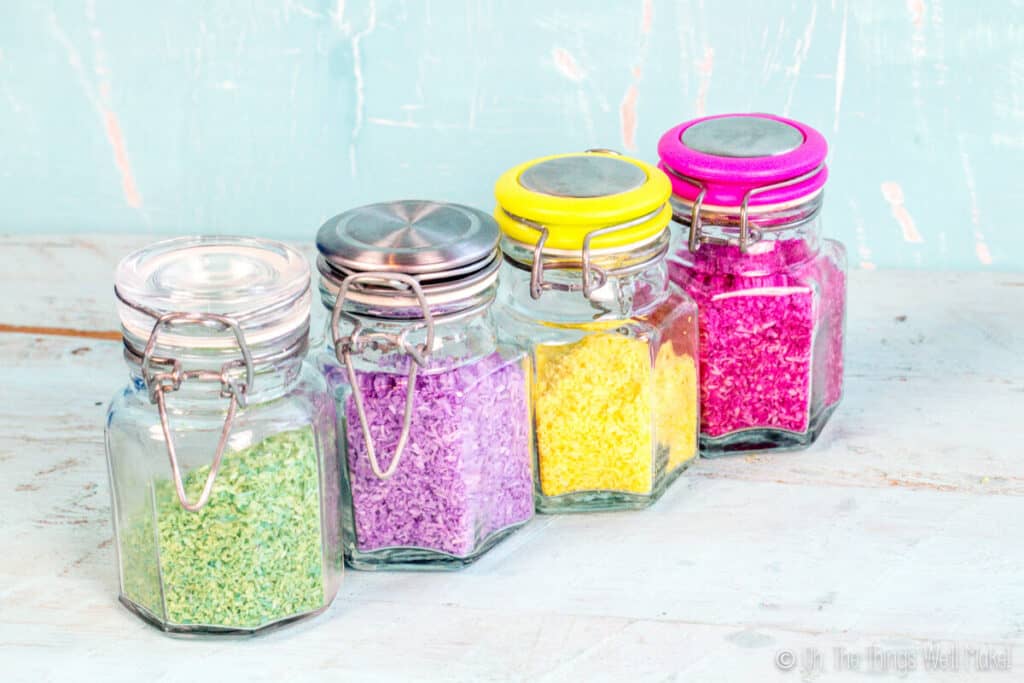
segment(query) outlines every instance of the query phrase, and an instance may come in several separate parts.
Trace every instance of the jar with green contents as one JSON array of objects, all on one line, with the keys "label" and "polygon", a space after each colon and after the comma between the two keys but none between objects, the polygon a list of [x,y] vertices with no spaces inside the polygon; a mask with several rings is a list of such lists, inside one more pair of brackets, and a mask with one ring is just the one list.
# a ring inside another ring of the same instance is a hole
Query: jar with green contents
[{"label": "jar with green contents", "polygon": [[122,603],[143,619],[170,633],[250,634],[320,612],[328,606],[337,592],[342,568],[339,537],[339,481],[336,456],[334,403],[321,375],[303,360],[308,349],[311,270],[302,255],[286,245],[266,240],[216,237],[171,239],[148,246],[122,259],[116,274],[116,292],[130,382],[112,401],[107,415],[106,442]]},{"label": "jar with green contents", "polygon": [[495,314],[504,335],[531,348],[535,362],[532,402],[536,441],[536,497],[539,512],[561,512],[645,507],[657,499],[697,455],[698,412],[697,355],[697,311],[694,302],[669,280],[665,258],[670,242],[670,183],[663,173],[651,165],[606,151],[545,156],[508,170],[496,184],[496,217],[503,234],[501,245],[505,261]]}]

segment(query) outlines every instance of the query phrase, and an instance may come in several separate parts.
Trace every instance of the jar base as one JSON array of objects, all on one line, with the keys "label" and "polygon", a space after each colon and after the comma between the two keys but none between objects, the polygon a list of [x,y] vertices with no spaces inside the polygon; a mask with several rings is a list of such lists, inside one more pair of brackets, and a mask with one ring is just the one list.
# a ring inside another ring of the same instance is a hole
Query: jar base
[{"label": "jar base", "polygon": [[173,624],[162,620],[147,609],[121,594],[118,599],[126,608],[148,624],[170,636],[181,638],[196,638],[209,636],[222,637],[246,637],[264,634],[292,624],[298,621],[316,616],[324,612],[329,607],[330,603],[312,611],[290,616],[261,626],[249,628],[203,625]]},{"label": "jar base", "polygon": [[806,448],[816,440],[838,405],[839,400],[831,405],[820,410],[812,419],[806,432],[799,433],[780,429],[762,428],[752,428],[717,437],[700,436],[700,450],[702,458],[712,458],[724,456],[769,451],[773,452],[799,450]]},{"label": "jar base", "polygon": [[361,551],[350,545],[346,546],[345,561],[347,566],[360,571],[455,571],[473,564],[485,553],[530,521],[524,521],[502,529],[492,534],[469,555],[457,556],[431,549],[411,547],[393,547],[370,551]]},{"label": "jar base", "polygon": [[545,514],[562,514],[644,509],[655,503],[667,489],[697,458],[694,456],[680,464],[668,474],[662,478],[651,492],[642,494],[613,491],[582,491],[555,496],[537,495],[536,511]]}]

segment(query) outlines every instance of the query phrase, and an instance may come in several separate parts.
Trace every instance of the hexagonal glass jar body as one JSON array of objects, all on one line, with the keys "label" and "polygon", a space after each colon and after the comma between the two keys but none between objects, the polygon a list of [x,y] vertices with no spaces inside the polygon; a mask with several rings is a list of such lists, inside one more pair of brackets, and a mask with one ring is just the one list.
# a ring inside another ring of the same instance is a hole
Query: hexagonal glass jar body
[{"label": "hexagonal glass jar body", "polygon": [[[253,633],[318,613],[328,606],[338,590],[342,570],[338,536],[338,485],[334,430],[334,407],[324,379],[309,365],[296,358],[284,366],[256,373],[256,383],[263,386],[235,416],[208,504],[195,513],[184,509],[175,493],[159,416],[140,374],[134,372],[131,383],[113,399],[108,412],[106,440],[120,575],[120,598],[132,611],[163,630],[175,633]],[[166,404],[187,497],[194,501],[201,493],[226,418],[227,404],[214,386],[185,384]]]},{"label": "hexagonal glass jar body", "polygon": [[[415,367],[408,439],[390,477],[374,470],[347,369],[330,344],[318,357],[337,404],[339,449],[342,462],[342,523],[345,559],[351,567],[367,570],[388,569],[429,570],[458,569],[474,562],[533,517],[531,433],[528,399],[529,357],[514,344],[500,344],[484,308],[474,312],[435,317],[431,350],[424,365]],[[412,357],[399,350],[366,348],[350,356],[378,466],[386,472],[394,463],[394,454],[402,435]],[[426,345],[427,335],[423,325],[410,320],[389,320],[360,316],[364,334],[396,337],[403,333],[412,346]],[[333,306],[333,294],[327,293],[324,305]],[[352,329],[343,323],[339,330],[344,334]]]},{"label": "hexagonal glass jar body", "polygon": [[688,241],[691,204],[673,199],[674,212],[682,227],[682,235],[670,258],[671,278],[697,301],[700,311],[702,412],[701,451],[704,456],[806,447],[817,438],[842,397],[846,285],[846,254],[842,243],[821,238],[821,192],[807,201],[773,211],[762,211],[751,217],[755,239],[744,254],[736,244],[741,220],[737,211],[702,211],[703,235],[719,242],[706,243],[691,252]]},{"label": "hexagonal glass jar body", "polygon": [[[580,293],[580,269],[556,267],[545,271],[544,279],[551,284],[537,299],[531,296],[532,249],[505,239],[503,246],[506,257],[495,316],[502,335],[530,348],[535,366],[531,395],[535,434],[536,470],[535,493],[539,512],[565,512],[641,508],[652,504],[697,456],[698,396],[696,361],[698,352],[697,309],[691,298],[669,281],[662,253],[668,232],[629,255],[592,256],[592,265],[608,274],[605,281],[587,298]],[[617,275],[615,269],[646,262],[639,270]]]}]

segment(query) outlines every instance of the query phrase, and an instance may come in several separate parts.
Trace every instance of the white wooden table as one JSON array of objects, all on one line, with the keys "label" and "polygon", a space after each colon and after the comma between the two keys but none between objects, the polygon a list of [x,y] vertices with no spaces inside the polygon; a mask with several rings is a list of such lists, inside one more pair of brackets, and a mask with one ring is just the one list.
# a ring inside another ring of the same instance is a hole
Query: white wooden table
[{"label": "white wooden table", "polygon": [[[142,623],[118,604],[102,437],[105,404],[125,380],[111,290],[113,265],[142,238],[0,237],[0,539],[0,681],[195,681],[343,679],[586,680],[863,680],[870,665],[836,660],[836,652],[884,655],[890,670],[913,654],[917,668],[906,680],[1024,680],[1024,648],[1019,648],[1008,672],[972,673],[967,654],[945,675],[923,672],[925,650],[935,639],[999,656],[1024,636],[1024,273],[853,272],[850,291],[846,397],[817,445],[805,452],[700,461],[655,507],[641,512],[540,517],[469,569],[456,574],[348,573],[333,608],[317,619],[258,639],[173,640]],[[779,671],[789,660],[795,657],[796,671]]]}]

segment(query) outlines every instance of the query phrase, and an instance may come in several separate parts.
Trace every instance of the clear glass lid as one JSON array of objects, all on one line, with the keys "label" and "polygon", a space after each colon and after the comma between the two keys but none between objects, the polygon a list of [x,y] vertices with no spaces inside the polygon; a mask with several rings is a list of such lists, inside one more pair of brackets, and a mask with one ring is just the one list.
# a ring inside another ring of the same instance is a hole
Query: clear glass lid
[{"label": "clear glass lid", "polygon": [[238,347],[239,342],[229,328],[210,316],[221,316],[234,321],[250,346],[288,337],[307,326],[310,309],[310,269],[307,261],[298,251],[282,243],[270,240],[221,236],[175,238],[151,244],[125,257],[118,265],[115,276],[119,315],[126,342],[141,348],[146,344],[158,319],[169,314],[181,314],[161,329],[159,347],[222,348]]}]

